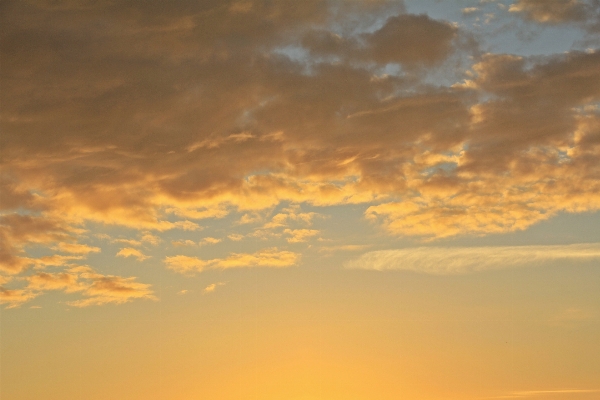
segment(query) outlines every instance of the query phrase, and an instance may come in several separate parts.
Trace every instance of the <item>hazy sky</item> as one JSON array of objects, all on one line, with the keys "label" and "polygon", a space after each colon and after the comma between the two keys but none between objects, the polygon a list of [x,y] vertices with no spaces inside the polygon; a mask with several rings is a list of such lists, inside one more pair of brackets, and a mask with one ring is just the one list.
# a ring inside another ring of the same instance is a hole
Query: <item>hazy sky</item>
[{"label": "hazy sky", "polygon": [[0,3],[0,163],[0,399],[52,399],[165,399],[406,400],[476,399],[591,400],[600,396],[600,0],[329,0],[199,0],[195,1],[5,0]]}]

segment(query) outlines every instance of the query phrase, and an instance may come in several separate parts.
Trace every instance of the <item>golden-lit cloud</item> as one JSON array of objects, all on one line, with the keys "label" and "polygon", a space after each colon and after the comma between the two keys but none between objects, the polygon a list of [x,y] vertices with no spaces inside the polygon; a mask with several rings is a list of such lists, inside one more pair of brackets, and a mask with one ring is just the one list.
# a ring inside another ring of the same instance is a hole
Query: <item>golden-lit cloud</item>
[{"label": "golden-lit cloud", "polygon": [[310,238],[319,234],[320,232],[319,230],[309,229],[285,229],[283,233],[289,236],[285,239],[290,243],[306,242]]},{"label": "golden-lit cloud", "polygon": [[197,245],[196,242],[192,241],[192,240],[187,239],[185,240],[179,240],[171,241],[171,244],[175,247],[195,246]]},{"label": "golden-lit cloud", "polygon": [[[2,214],[0,218],[0,269],[14,275],[47,262],[29,254],[33,245],[81,256],[101,249],[94,244],[78,244],[78,235],[91,225],[136,231],[128,236],[119,234],[105,241],[124,245],[117,255],[146,259],[144,246],[189,245],[188,240],[169,237],[169,231],[205,232],[236,242],[242,239],[300,243],[322,234],[316,220],[328,214],[327,207],[357,205],[366,218],[393,236],[415,236],[430,240],[444,237],[513,232],[562,213],[600,210],[600,108],[600,51],[573,51],[545,56],[481,53],[474,37],[464,26],[440,19],[407,13],[401,2],[346,2],[333,7],[328,2],[307,0],[302,2],[200,3],[183,7],[171,2],[164,12],[148,7],[103,3],[87,8],[10,2],[10,21],[3,30],[5,49],[12,49],[2,67]],[[511,14],[540,22],[580,22],[592,30],[593,18],[580,16],[592,3],[519,0],[510,7]],[[181,260],[181,270],[201,270],[207,261]],[[209,231],[217,218],[225,232]],[[432,75],[445,77],[437,85],[429,83]],[[114,29],[100,29],[107,20]],[[465,7],[464,13],[475,13],[474,7]],[[52,261],[65,266],[67,259]]]},{"label": "golden-lit cloud", "polygon": [[0,287],[0,304],[7,304],[7,308],[13,308],[18,307],[22,304],[31,300],[39,295],[28,290],[20,289],[7,289]]},{"label": "golden-lit cloud", "polygon": [[234,268],[257,267],[284,268],[296,265],[300,258],[300,254],[288,251],[279,250],[276,248],[268,248],[252,253],[231,253],[227,258],[205,260],[195,257],[181,255],[166,257],[164,261],[168,268],[180,273],[202,272],[203,270],[216,268],[223,269]]},{"label": "golden-lit cloud", "polygon": [[89,246],[84,244],[74,243],[70,243],[62,242],[54,249],[59,251],[68,253],[81,254],[96,253],[101,251],[100,247]]},{"label": "golden-lit cloud", "polygon": [[134,248],[122,248],[116,255],[116,256],[123,257],[133,257],[137,259],[139,261],[143,261],[151,257],[145,255],[140,251]]},{"label": "golden-lit cloud", "polygon": [[85,307],[93,305],[114,304],[122,304],[137,299],[148,299],[157,300],[149,286],[152,285],[135,282],[135,278],[126,278],[108,275],[109,276],[93,276],[91,284],[87,287],[83,293],[86,298],[66,303],[76,307]]},{"label": "golden-lit cloud", "polygon": [[353,260],[349,261],[345,264],[346,268],[355,269],[378,270],[402,270],[437,275],[447,275],[472,273],[481,271],[538,266],[546,262],[561,260],[577,261],[594,260],[600,259],[600,244],[596,243],[589,244],[559,245],[479,247],[425,247],[378,251],[368,252]]},{"label": "golden-lit cloud", "polygon": [[198,244],[201,245],[208,245],[220,243],[222,240],[222,239],[211,237],[206,237],[201,240],[200,240]]},{"label": "golden-lit cloud", "polygon": [[[78,293],[82,298],[66,303],[76,307],[82,307],[112,303],[121,304],[137,299],[156,299],[151,289],[151,285],[137,282],[135,277],[126,277],[99,274],[90,267],[79,266],[70,268],[63,272],[52,273],[40,272],[15,280],[10,283],[26,282],[26,286],[20,288],[10,289],[0,286],[0,303],[7,304],[7,308],[15,308],[49,291],[61,291],[65,293]],[[9,282],[5,281],[2,285]]]},{"label": "golden-lit cloud", "polygon": [[530,19],[538,22],[547,23],[555,23],[571,21],[580,21],[585,19],[591,8],[590,2],[583,0],[518,0],[509,7],[509,12],[523,13]]},{"label": "golden-lit cloud", "polygon": [[203,291],[204,294],[208,294],[213,292],[215,291],[217,287],[225,285],[227,283],[221,282],[217,282],[219,283],[213,283],[204,288]]}]

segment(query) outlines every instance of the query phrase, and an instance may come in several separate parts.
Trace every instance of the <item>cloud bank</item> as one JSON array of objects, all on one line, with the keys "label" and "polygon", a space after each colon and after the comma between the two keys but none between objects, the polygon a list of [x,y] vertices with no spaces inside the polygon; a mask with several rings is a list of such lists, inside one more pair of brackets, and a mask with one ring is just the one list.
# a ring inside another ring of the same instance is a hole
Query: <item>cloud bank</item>
[{"label": "cloud bank", "polygon": [[[542,56],[484,53],[467,27],[423,14],[409,14],[401,2],[304,0],[300,2],[207,0],[152,3],[136,1],[86,3],[6,0],[2,2],[0,41],[2,60],[0,101],[4,107],[0,122],[0,271],[13,276],[50,265],[65,269],[71,261],[103,249],[78,242],[88,226],[114,226],[137,231],[136,238],[126,238],[119,256],[145,258],[141,245],[167,243],[166,231],[198,232],[212,220],[236,213],[243,215],[222,234],[231,245],[246,238],[287,241],[283,245],[298,246],[321,237],[320,229],[309,229],[315,214],[300,212],[298,205],[323,207],[360,204],[366,218],[392,236],[415,236],[431,240],[460,235],[482,235],[523,230],[558,213],[600,210],[600,52],[593,49]],[[511,14],[538,23],[577,23],[592,33],[598,9],[597,0],[568,2],[519,0],[510,8]],[[199,270],[226,263],[195,258],[166,262],[175,271]],[[271,209],[291,205],[255,231],[241,235],[234,227],[255,223]],[[54,252],[41,258],[30,255],[34,245]],[[286,266],[293,264],[295,251],[284,257]]]}]

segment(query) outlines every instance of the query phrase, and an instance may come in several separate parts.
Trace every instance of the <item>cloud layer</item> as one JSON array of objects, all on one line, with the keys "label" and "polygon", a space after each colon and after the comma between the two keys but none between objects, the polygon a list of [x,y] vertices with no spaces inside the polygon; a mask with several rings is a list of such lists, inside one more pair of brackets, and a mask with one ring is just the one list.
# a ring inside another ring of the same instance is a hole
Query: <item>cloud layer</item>
[{"label": "cloud layer", "polygon": [[[298,204],[327,207],[359,203],[366,217],[392,235],[432,239],[467,234],[480,235],[521,230],[561,212],[593,211],[600,209],[600,52],[594,50],[528,57],[509,54],[485,54],[464,26],[432,17],[407,13],[401,2],[370,1],[334,2],[311,0],[296,2],[202,0],[161,3],[99,1],[94,3],[7,1],[2,2],[0,45],[3,61],[0,77],[2,84],[0,203],[0,269],[7,274],[19,274],[33,267],[62,266],[102,250],[78,241],[88,224],[111,225],[139,231],[137,238],[123,238],[119,256],[145,259],[141,244],[189,245],[188,239],[163,240],[161,235],[170,230],[191,233],[207,228],[206,221],[239,212],[239,226],[258,222],[268,211],[287,203],[294,205],[248,235],[227,231],[220,237],[201,241],[204,246],[228,236],[230,245],[245,238],[284,239],[290,247],[316,240],[322,231],[310,227],[315,214],[299,212]],[[598,11],[596,0],[566,2],[519,0],[511,8],[512,14],[543,23],[578,22],[593,30],[591,16]],[[173,270],[196,270],[221,265],[221,261],[185,260],[166,262]],[[54,251],[43,258],[30,255],[33,244]]]}]

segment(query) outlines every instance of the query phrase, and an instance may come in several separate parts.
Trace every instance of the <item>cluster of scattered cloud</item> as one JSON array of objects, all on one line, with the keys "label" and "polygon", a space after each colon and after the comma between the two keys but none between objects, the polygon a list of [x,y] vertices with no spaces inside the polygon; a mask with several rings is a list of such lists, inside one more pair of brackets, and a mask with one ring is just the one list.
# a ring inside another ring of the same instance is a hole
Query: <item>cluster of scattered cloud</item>
[{"label": "cluster of scattered cloud", "polygon": [[530,20],[543,24],[580,23],[586,24],[588,28],[596,31],[600,29],[600,2],[597,0],[518,0],[509,7],[510,12],[518,13]]},{"label": "cluster of scattered cloud", "polygon": [[166,257],[164,262],[168,268],[177,272],[185,274],[197,272],[201,272],[207,269],[223,269],[234,268],[257,267],[284,268],[296,265],[300,259],[300,254],[275,248],[267,248],[254,253],[232,253],[228,257],[206,260],[195,257],[181,255]]},{"label": "cluster of scattered cloud", "polygon": [[86,307],[91,305],[114,304],[120,304],[128,302],[134,299],[156,299],[151,289],[151,285],[137,282],[135,278],[99,274],[91,268],[86,266],[76,266],[57,273],[38,272],[32,275],[12,279],[23,285],[17,289],[10,289],[0,288],[0,303],[6,303],[8,308],[17,307],[49,291],[61,291],[68,294],[73,293],[81,294],[82,298],[67,302],[68,305],[76,307]]},{"label": "cluster of scattered cloud", "polygon": [[[580,212],[600,209],[600,52],[571,52],[543,57],[519,57],[507,54],[481,54],[470,33],[452,22],[406,13],[401,2],[369,1],[334,3],[315,0],[296,2],[203,0],[156,5],[142,2],[113,3],[29,2],[3,1],[2,24],[2,153],[0,236],[0,265],[5,273],[19,273],[38,264],[64,266],[71,260],[99,250],[76,242],[77,236],[89,222],[133,228],[150,237],[114,239],[125,245],[117,255],[144,260],[143,243],[159,245],[161,232],[174,229],[196,233],[204,228],[198,221],[240,212],[239,224],[258,223],[262,212],[284,203],[324,206],[363,204],[367,218],[379,224],[392,235],[437,238],[465,234],[484,234],[522,230],[561,211]],[[590,27],[599,9],[596,0],[567,2],[518,0],[510,8],[511,13],[541,23],[580,22]],[[317,238],[320,232],[310,227],[314,215],[294,210],[280,213],[250,234],[265,239],[282,238],[292,245]],[[257,254],[234,261],[170,257],[166,264],[181,273],[233,264],[262,265]],[[37,244],[65,253],[36,259],[28,255],[26,245]],[[297,261],[295,253],[281,251],[265,258],[291,265]],[[448,84],[431,84],[433,74],[443,75]],[[226,236],[235,243],[247,235],[227,232]],[[172,242],[174,246],[188,246],[185,239]],[[216,243],[206,236],[199,244]]]}]

